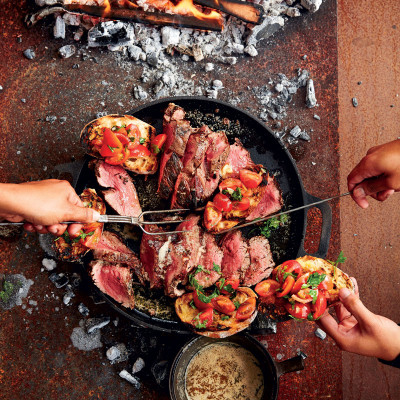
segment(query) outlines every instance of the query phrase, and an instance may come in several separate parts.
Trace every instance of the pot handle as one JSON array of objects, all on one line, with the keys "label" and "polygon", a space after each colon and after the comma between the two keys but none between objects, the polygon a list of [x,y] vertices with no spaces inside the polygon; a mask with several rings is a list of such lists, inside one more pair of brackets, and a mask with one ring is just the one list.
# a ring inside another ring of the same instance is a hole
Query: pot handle
[{"label": "pot handle", "polygon": [[292,358],[279,362],[275,361],[275,365],[277,372],[277,374],[278,378],[284,374],[297,371],[303,370],[305,366],[304,361],[307,357],[308,356],[304,353],[300,351],[298,355]]},{"label": "pot handle", "polygon": [[[303,238],[300,249],[297,256],[300,257],[306,255],[310,255],[319,258],[325,258],[328,252],[330,239],[331,235],[332,221],[332,211],[330,206],[328,202],[326,202],[313,206],[318,208],[321,212],[322,216],[322,226],[320,239],[319,246],[317,252],[313,254],[309,254],[305,251],[304,246],[304,238]],[[306,192],[306,200],[308,204],[316,202],[321,201],[321,199],[310,194]]]},{"label": "pot handle", "polygon": [[86,158],[85,159],[77,161],[72,162],[70,163],[60,164],[54,167],[54,168],[58,173],[59,175],[63,174],[67,174],[71,175],[71,184],[74,189],[76,189],[76,187],[79,177],[84,166],[87,161]]}]

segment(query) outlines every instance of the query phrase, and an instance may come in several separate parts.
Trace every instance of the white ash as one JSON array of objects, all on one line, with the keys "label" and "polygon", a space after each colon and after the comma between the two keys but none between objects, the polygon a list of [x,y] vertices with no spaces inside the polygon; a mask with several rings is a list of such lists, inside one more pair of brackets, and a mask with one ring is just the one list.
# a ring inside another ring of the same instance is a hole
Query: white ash
[{"label": "white ash", "polygon": [[58,15],[56,18],[56,19],[53,31],[54,37],[54,38],[59,39],[57,38],[65,39],[66,29],[66,22],[63,18],[62,16]]},{"label": "white ash", "polygon": [[25,57],[26,58],[30,60],[34,59],[36,56],[35,51],[29,48],[25,50],[24,49],[23,54]]},{"label": "white ash", "polygon": [[75,54],[76,52],[76,47],[73,45],[66,45],[64,46],[60,47],[58,51],[61,57],[64,58],[69,58]]},{"label": "white ash", "polygon": [[29,300],[28,303],[29,305],[36,306],[38,305],[37,301],[33,300]]},{"label": "white ash", "polygon": [[53,123],[57,120],[57,116],[52,115],[48,115],[48,117],[47,115],[45,119],[46,121],[47,122]]},{"label": "white ash", "polygon": [[129,355],[128,351],[124,343],[119,343],[114,346],[111,347],[107,350],[106,355],[111,364],[122,362],[127,360]]},{"label": "white ash", "polygon": [[352,100],[353,107],[357,107],[358,105],[358,101],[356,97],[353,97]]},{"label": "white ash", "polygon": [[26,99],[24,98],[22,98],[21,101],[22,103],[26,103]]},{"label": "white ash", "polygon": [[327,335],[322,329],[318,328],[317,328],[314,333],[316,337],[321,338],[319,339],[323,340],[325,339]]},{"label": "white ash", "polygon": [[313,118],[317,120],[320,120],[321,119],[319,115],[315,114],[314,114]]},{"label": "white ash", "polygon": [[139,372],[145,367],[145,363],[143,359],[142,358],[138,358],[133,365],[132,370],[132,374],[135,374]]},{"label": "white ash", "polygon": [[110,323],[110,317],[105,317],[101,318],[90,318],[85,321],[85,326],[87,333],[91,334],[98,330],[99,330]]},{"label": "white ash", "polygon": [[[88,38],[89,47],[107,46],[112,51],[124,51],[127,47],[131,58],[136,61],[151,61],[155,66],[160,54],[173,54],[177,52],[183,55],[182,60],[189,60],[192,56],[196,62],[212,59],[224,63],[235,64],[237,56],[248,55],[254,57],[258,54],[256,47],[262,45],[261,41],[267,38],[283,27],[287,20],[293,17],[300,17],[300,10],[307,9],[316,13],[323,0],[301,0],[304,5],[300,5],[300,0],[295,1],[273,0],[257,0],[259,4],[264,8],[265,16],[261,24],[253,26],[228,15],[223,14],[224,28],[222,32],[211,32],[165,26],[152,26],[136,23],[117,21],[104,21],[93,26],[99,19],[86,17],[76,14],[57,15],[55,33],[56,37],[62,37],[62,26],[73,26],[75,34],[74,39],[79,41],[83,36],[82,29],[89,29]],[[54,4],[54,0],[36,0],[37,4]],[[145,1],[137,2],[144,9],[149,8]],[[92,3],[98,4],[99,0]]]},{"label": "white ash", "polygon": [[81,302],[78,306],[78,311],[84,316],[88,316],[89,314],[89,309],[82,303]]},{"label": "white ash", "polygon": [[317,104],[317,100],[316,98],[314,84],[312,79],[309,79],[307,83],[306,94],[306,104],[308,108],[314,108]]},{"label": "white ash", "polygon": [[67,276],[63,273],[58,273],[60,274],[55,273],[51,273],[53,274],[49,275],[49,279],[56,287],[57,288],[61,288],[65,286],[69,283],[69,280]]},{"label": "white ash", "polygon": [[73,345],[80,350],[86,351],[90,351],[103,346],[101,340],[101,336],[100,329],[90,334],[85,331],[84,327],[84,322],[82,319],[80,322],[80,326],[74,328],[70,337]]},{"label": "white ash", "polygon": [[63,297],[63,302],[65,305],[69,305],[70,302],[73,297],[75,297],[75,294],[71,291],[73,290],[67,290],[67,291]]},{"label": "white ash", "polygon": [[53,270],[57,267],[57,264],[55,260],[47,258],[45,258],[42,260],[42,264],[44,268],[48,271],[52,271]]},{"label": "white ash", "polygon": [[204,68],[205,72],[212,72],[210,71],[214,70],[214,64],[212,63],[206,63]]},{"label": "white ash", "polygon": [[133,90],[134,97],[139,100],[145,100],[148,98],[148,94],[142,87],[138,85],[139,86],[135,86]]},{"label": "white ash", "polygon": [[3,86],[0,85],[0,91],[4,90],[3,89]]},{"label": "white ash", "polygon": [[128,371],[124,370],[122,370],[119,374],[120,377],[126,380],[130,383],[135,386],[136,389],[140,389],[140,383],[138,379],[130,374]]},{"label": "white ash", "polygon": [[223,83],[219,80],[214,80],[212,83],[213,89],[220,90],[224,88]]},{"label": "white ash", "polygon": [[301,128],[297,125],[291,130],[290,131],[290,135],[294,137],[295,138],[299,137],[299,136],[301,132]]}]

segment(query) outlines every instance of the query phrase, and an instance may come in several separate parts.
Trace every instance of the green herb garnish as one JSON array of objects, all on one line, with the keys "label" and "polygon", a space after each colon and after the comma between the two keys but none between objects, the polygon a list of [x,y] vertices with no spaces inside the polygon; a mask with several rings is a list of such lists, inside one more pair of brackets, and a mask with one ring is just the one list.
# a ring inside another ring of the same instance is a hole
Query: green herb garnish
[{"label": "green herb garnish", "polygon": [[213,270],[218,273],[221,273],[221,267],[215,263],[213,263]]},{"label": "green herb garnish", "polygon": [[133,142],[135,141],[135,137],[129,137],[129,139],[132,143]]},{"label": "green herb garnish", "polygon": [[309,292],[309,293],[312,298],[312,304],[315,304],[317,300],[318,294],[318,290],[314,289],[311,289]]},{"label": "green herb garnish", "polygon": [[231,192],[231,196],[232,200],[239,201],[241,201],[243,196],[242,196],[241,192],[241,188],[239,187],[237,187],[233,192],[232,194]]},{"label": "green herb garnish", "polygon": [[231,318],[227,315],[223,315],[222,317],[221,315],[221,320],[228,320]]},{"label": "green herb garnish", "polygon": [[109,145],[107,145],[109,149],[110,149],[113,153],[115,149],[118,149],[118,147],[112,147]]},{"label": "green herb garnish", "polygon": [[143,144],[147,141],[143,138],[140,138],[139,140],[140,144]]},{"label": "green herb garnish", "polygon": [[314,321],[314,319],[312,313],[309,313],[307,317],[307,320],[310,321]]},{"label": "green herb garnish", "polygon": [[6,281],[4,281],[3,285],[3,289],[4,290],[0,291],[0,298],[3,302],[7,302],[12,294],[15,285],[10,282]]},{"label": "green herb garnish", "polygon": [[289,317],[295,320],[296,321],[301,321],[301,319],[295,317],[289,314]]},{"label": "green herb garnish", "polygon": [[192,301],[188,304],[194,309],[198,309],[197,308],[195,305],[193,300],[190,300]]},{"label": "green herb garnish", "polygon": [[236,311],[239,307],[240,305],[240,302],[236,300],[236,301],[233,302],[235,306]]}]

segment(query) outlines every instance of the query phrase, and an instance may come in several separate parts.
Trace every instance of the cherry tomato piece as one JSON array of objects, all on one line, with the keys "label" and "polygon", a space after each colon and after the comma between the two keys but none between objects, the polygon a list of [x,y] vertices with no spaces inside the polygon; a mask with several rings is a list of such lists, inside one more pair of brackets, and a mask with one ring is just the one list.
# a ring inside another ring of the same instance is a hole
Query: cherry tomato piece
[{"label": "cherry tomato piece", "polygon": [[100,153],[103,157],[112,156],[118,151],[122,150],[122,145],[120,141],[117,137],[114,132],[111,131],[111,129],[105,128],[102,131],[103,135],[102,148],[101,146]]},{"label": "cherry tomato piece", "polygon": [[307,317],[310,313],[311,312],[311,308],[310,303],[303,304],[301,303],[296,302],[292,305],[291,303],[287,302],[284,306],[287,312],[294,317],[300,319],[307,319]]},{"label": "cherry tomato piece", "polygon": [[316,303],[311,306],[312,311],[314,311],[313,316],[314,320],[316,320],[320,318],[325,311],[327,307],[327,299],[323,291],[319,290],[317,298]]},{"label": "cherry tomato piece", "polygon": [[205,310],[213,307],[211,303],[212,302],[206,303],[200,300],[198,296],[197,291],[194,291],[193,294],[193,300],[196,307],[200,310]]},{"label": "cherry tomato piece", "polygon": [[224,314],[231,314],[236,308],[234,304],[228,297],[221,295],[212,299],[211,302],[213,306],[214,309]]},{"label": "cherry tomato piece", "polygon": [[121,133],[117,132],[116,135],[116,136],[120,142],[121,142],[122,146],[126,146],[130,144],[130,142],[129,138],[125,135]]},{"label": "cherry tomato piece", "polygon": [[228,196],[225,195],[221,193],[219,193],[214,197],[213,202],[215,206],[215,207],[221,211],[228,212],[232,210],[232,203]]},{"label": "cherry tomato piece", "polygon": [[105,162],[111,165],[120,165],[124,163],[129,157],[130,156],[130,152],[128,148],[126,147],[121,151],[117,152],[114,156],[108,157],[105,158]]},{"label": "cherry tomato piece", "polygon": [[120,126],[117,126],[113,127],[112,131],[116,134],[118,134],[116,135],[120,134],[124,136],[127,136],[127,132],[125,128]]},{"label": "cherry tomato piece", "polygon": [[200,329],[204,329],[210,327],[213,321],[214,310],[212,308],[208,308],[208,309],[199,314],[192,320],[192,324],[195,328]]},{"label": "cherry tomato piece", "polygon": [[153,153],[156,154],[157,154],[161,152],[165,142],[167,138],[167,135],[165,134],[160,134],[156,136],[155,136],[151,142],[151,148]]},{"label": "cherry tomato piece", "polygon": [[255,290],[258,295],[262,297],[267,297],[275,294],[276,290],[280,288],[280,283],[275,280],[271,279],[267,279],[258,283],[255,287]]},{"label": "cherry tomato piece", "polygon": [[326,274],[326,276],[324,280],[318,285],[318,289],[328,291],[333,289],[333,281],[331,276],[322,271],[318,271],[318,273],[322,273]]},{"label": "cherry tomato piece", "polygon": [[232,210],[236,210],[243,211],[247,210],[250,206],[250,201],[247,197],[243,197],[242,200],[232,202]]},{"label": "cherry tomato piece", "polygon": [[246,169],[242,169],[239,173],[240,179],[244,186],[249,189],[253,189],[259,186],[262,181],[262,176],[255,172]]},{"label": "cherry tomato piece", "polygon": [[292,277],[294,276],[289,275],[285,280],[282,286],[282,291],[277,293],[276,296],[278,297],[282,297],[288,294],[290,294],[289,293],[293,287],[294,283],[295,285],[295,279]]},{"label": "cherry tomato piece", "polygon": [[220,290],[221,293],[226,294],[232,294],[239,286],[240,280],[238,279],[226,279],[223,283],[223,285],[221,281],[217,281],[216,285]]},{"label": "cherry tomato piece", "polygon": [[296,281],[291,291],[292,294],[295,294],[299,292],[302,288],[302,286],[306,284],[308,279],[310,275],[310,273],[306,273],[306,274],[300,276]]},{"label": "cherry tomato piece", "polygon": [[102,229],[100,225],[99,228],[98,226],[94,232],[93,230],[93,234],[87,235],[83,240],[82,244],[87,247],[92,249],[96,248],[97,245],[100,240],[102,232]]},{"label": "cherry tomato piece", "polygon": [[140,141],[140,131],[137,125],[131,124],[129,124],[126,128],[127,134],[131,143],[135,145],[138,144],[140,144],[139,139]]},{"label": "cherry tomato piece", "polygon": [[219,223],[221,221],[222,217],[222,212],[216,208],[214,204],[212,202],[208,202],[205,209],[204,214],[204,225],[207,230],[209,230]]},{"label": "cherry tomato piece", "polygon": [[243,187],[243,183],[238,179],[234,178],[228,178],[224,180],[219,184],[219,187],[220,193],[221,191],[230,189],[234,191],[238,187],[242,188]]},{"label": "cherry tomato piece", "polygon": [[304,304],[312,301],[313,300],[311,295],[309,294],[309,290],[311,289],[306,288],[308,289],[304,289],[300,290],[297,294],[294,294],[291,296],[294,300]]},{"label": "cherry tomato piece", "polygon": [[138,144],[130,148],[130,157],[147,157],[151,154],[148,148],[140,144]]},{"label": "cherry tomato piece", "polygon": [[249,298],[238,307],[236,314],[236,319],[240,321],[248,319],[253,313],[255,311],[256,307],[256,298],[254,297],[250,297],[252,298]]}]

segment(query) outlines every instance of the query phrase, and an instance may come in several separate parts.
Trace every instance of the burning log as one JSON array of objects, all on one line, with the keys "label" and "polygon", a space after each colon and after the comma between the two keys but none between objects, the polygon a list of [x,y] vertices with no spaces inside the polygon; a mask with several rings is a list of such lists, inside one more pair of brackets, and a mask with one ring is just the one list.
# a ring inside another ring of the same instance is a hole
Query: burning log
[{"label": "burning log", "polygon": [[222,19],[207,19],[209,18],[200,19],[193,16],[187,15],[170,14],[159,12],[149,12],[137,8],[121,9],[120,8],[108,10],[104,7],[79,5],[79,4],[68,4],[61,6],[47,7],[34,14],[28,15],[25,19],[27,26],[31,27],[39,21],[47,16],[55,13],[64,12],[83,14],[115,20],[123,20],[156,25],[167,25],[179,27],[184,27],[201,30],[222,31]]},{"label": "burning log", "polygon": [[260,5],[238,0],[194,0],[194,2],[203,6],[211,8],[216,9],[225,13],[236,17],[246,22],[256,24],[260,23],[264,13],[263,9]]}]

